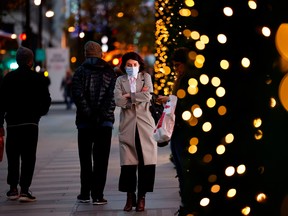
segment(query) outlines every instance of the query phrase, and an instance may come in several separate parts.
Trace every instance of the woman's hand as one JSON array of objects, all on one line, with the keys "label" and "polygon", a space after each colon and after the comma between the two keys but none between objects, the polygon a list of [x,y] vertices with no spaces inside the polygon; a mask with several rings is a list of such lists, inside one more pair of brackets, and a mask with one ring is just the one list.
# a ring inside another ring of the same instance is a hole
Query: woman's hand
[{"label": "woman's hand", "polygon": [[169,96],[158,95],[157,100],[158,103],[160,103],[164,104],[168,101],[169,97]]},{"label": "woman's hand", "polygon": [[142,92],[146,92],[150,89],[149,88],[148,86],[143,86],[142,90],[140,91]]},{"label": "woman's hand", "polygon": [[126,98],[131,98],[131,97],[130,93],[125,93],[127,94],[121,95]]}]

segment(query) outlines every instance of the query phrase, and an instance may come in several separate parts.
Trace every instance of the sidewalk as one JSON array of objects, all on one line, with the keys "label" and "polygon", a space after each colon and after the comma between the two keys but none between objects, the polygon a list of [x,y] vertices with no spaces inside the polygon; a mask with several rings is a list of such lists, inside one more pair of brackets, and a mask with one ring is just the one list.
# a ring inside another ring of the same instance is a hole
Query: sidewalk
[{"label": "sidewalk", "polygon": [[[99,206],[78,203],[76,199],[80,188],[80,180],[79,176],[80,172],[77,145],[77,131],[74,123],[75,119],[75,110],[65,110],[64,105],[52,105],[47,116],[43,117],[40,122],[40,128],[36,167],[32,184],[30,189],[37,198],[37,201],[32,203],[21,203],[17,201],[11,201],[6,199],[6,194],[8,187],[6,182],[7,170],[6,154],[0,165],[0,216],[44,216],[48,215],[59,216],[121,216],[131,215],[144,216],[173,216],[179,206],[178,182],[175,176],[175,169],[169,160],[170,150],[168,146],[163,148],[158,148],[158,162],[156,170],[156,176],[154,192],[146,194],[146,206],[145,211],[139,213],[134,211],[126,212],[122,210],[126,201],[126,194],[118,191],[118,180],[120,172],[120,168],[117,131],[118,131],[119,109],[115,111],[116,120],[114,126],[108,173],[106,186],[104,194],[108,201],[107,205]],[[25,144],[25,139],[22,143]]]}]

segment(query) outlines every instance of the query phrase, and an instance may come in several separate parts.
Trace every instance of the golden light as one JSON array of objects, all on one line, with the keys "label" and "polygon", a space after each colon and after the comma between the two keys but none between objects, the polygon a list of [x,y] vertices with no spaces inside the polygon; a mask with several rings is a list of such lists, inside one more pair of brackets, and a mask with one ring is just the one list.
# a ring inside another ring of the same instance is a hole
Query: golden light
[{"label": "golden light", "polygon": [[188,38],[189,36],[190,38],[191,33],[192,32],[188,29],[185,29],[183,32],[184,36]]},{"label": "golden light", "polygon": [[260,194],[257,194],[256,198],[257,202],[262,203],[266,201],[267,199],[267,198],[266,194],[262,193],[258,193]]},{"label": "golden light", "polygon": [[229,62],[226,60],[221,60],[220,65],[221,68],[225,70],[227,70],[229,67]]},{"label": "golden light", "polygon": [[167,66],[165,66],[163,67],[164,73],[165,75],[169,75],[171,72],[171,68]]},{"label": "golden light", "polygon": [[288,32],[288,23],[282,23],[279,27],[276,33],[276,40],[275,38],[276,47],[278,51],[282,58],[284,58],[287,62],[288,60],[288,42],[287,38]]},{"label": "golden light", "polygon": [[205,61],[205,57],[202,55],[197,55],[195,61],[201,65],[202,64],[203,65]]},{"label": "golden light", "polygon": [[198,119],[196,118],[191,118],[188,122],[190,126],[196,126],[198,123]]},{"label": "golden light", "polygon": [[223,97],[224,96],[226,92],[224,88],[222,87],[218,87],[216,90],[216,95],[219,97]]},{"label": "golden light", "polygon": [[227,16],[232,16],[233,15],[233,11],[232,8],[228,7],[226,7],[223,9],[223,13]]},{"label": "golden light", "polygon": [[185,0],[185,4],[189,7],[193,7],[195,4],[196,3],[192,0]]},{"label": "golden light", "polygon": [[201,84],[205,85],[209,83],[209,77],[205,74],[201,74],[199,79]]},{"label": "golden light", "polygon": [[212,155],[210,154],[206,154],[203,158],[203,162],[206,163],[210,163],[212,160]]},{"label": "golden light", "polygon": [[231,133],[230,133],[226,135],[225,138],[225,143],[228,144],[232,143],[234,140],[234,135]]},{"label": "golden light", "polygon": [[190,119],[192,116],[191,112],[189,111],[184,111],[182,114],[182,119],[186,121]]},{"label": "golden light", "polygon": [[214,87],[218,87],[221,83],[221,80],[217,77],[213,77],[211,80],[211,82]]},{"label": "golden light", "polygon": [[262,124],[262,122],[261,118],[257,118],[253,120],[253,124],[255,128],[259,128]]},{"label": "golden light", "polygon": [[205,44],[201,41],[197,41],[195,44],[196,48],[199,50],[204,50],[205,48]]},{"label": "golden light", "polygon": [[201,37],[200,36],[199,32],[196,31],[192,31],[191,34],[191,38],[195,40],[197,40]]},{"label": "golden light", "polygon": [[77,59],[74,55],[72,58],[71,56],[71,60],[70,58],[71,63],[75,63],[77,60]]},{"label": "golden light", "polygon": [[233,176],[235,173],[235,168],[232,166],[230,166],[226,168],[225,171],[226,176]]},{"label": "golden light", "polygon": [[271,34],[271,30],[267,27],[264,26],[262,29],[262,33],[265,37],[269,37]]},{"label": "golden light", "polygon": [[201,198],[200,205],[203,207],[208,206],[210,202],[210,199],[208,198],[203,198],[202,200]]},{"label": "golden light", "polygon": [[75,27],[74,26],[70,26],[69,28],[68,26],[68,32],[72,33],[73,32],[75,31]]},{"label": "golden light", "polygon": [[187,92],[191,95],[196,95],[198,92],[198,87],[189,86],[187,89]]},{"label": "golden light", "polygon": [[221,144],[222,145],[218,145],[216,149],[216,153],[219,155],[220,155],[224,154],[226,150],[225,146]]},{"label": "golden light", "polygon": [[207,35],[203,35],[201,36],[200,37],[200,41],[204,43],[204,44],[208,44],[209,42],[209,37]]},{"label": "golden light", "polygon": [[214,98],[210,98],[206,101],[206,105],[210,108],[213,108],[216,104],[216,100]]},{"label": "golden light", "polygon": [[254,136],[255,139],[258,140],[262,139],[263,135],[263,134],[262,130],[257,130]]},{"label": "golden light", "polygon": [[177,92],[177,97],[181,99],[185,97],[186,95],[186,94],[185,90],[181,89],[180,88]]},{"label": "golden light", "polygon": [[213,183],[211,182],[216,182],[217,180],[217,176],[213,174],[211,175],[209,175],[208,180],[208,182]]},{"label": "golden light", "polygon": [[[288,99],[287,95],[288,89],[288,72],[281,81],[279,86],[278,93],[280,101],[282,105],[286,110],[287,112],[288,110]],[[270,104],[273,104],[271,100],[270,99]],[[272,107],[274,106],[269,105]],[[274,100],[276,103],[275,99]],[[275,102],[274,104],[276,104]]]},{"label": "golden light", "polygon": [[232,188],[228,190],[227,195],[228,198],[231,198],[235,196],[237,192],[236,189]]},{"label": "golden light", "polygon": [[190,145],[198,145],[199,141],[197,137],[192,137],[189,142]]},{"label": "golden light", "polygon": [[247,206],[245,207],[241,210],[241,213],[244,215],[249,215],[251,210],[252,209],[248,206]]},{"label": "golden light", "polygon": [[202,130],[205,132],[209,132],[212,128],[212,124],[209,122],[205,122],[202,127]]},{"label": "golden light", "polygon": [[246,170],[246,166],[243,164],[242,164],[238,166],[237,169],[237,173],[241,175],[242,174],[244,174]]},{"label": "golden light", "polygon": [[114,58],[112,61],[112,64],[116,66],[117,65],[118,65],[120,61],[119,60],[118,58]]},{"label": "golden light", "polygon": [[118,12],[117,15],[118,18],[122,18],[124,15],[124,13],[122,12]]},{"label": "golden light", "polygon": [[227,42],[227,38],[226,35],[222,34],[219,34],[217,37],[218,42],[222,44],[225,44]]},{"label": "golden light", "polygon": [[188,55],[189,59],[193,61],[196,59],[197,53],[194,51],[190,51]]},{"label": "golden light", "polygon": [[216,185],[218,184],[214,185],[211,187],[211,192],[214,193],[218,193],[220,190],[220,185]]},{"label": "golden light", "polygon": [[250,65],[250,60],[248,58],[244,57],[241,61],[241,63],[244,68],[248,68]]},{"label": "golden light", "polygon": [[181,16],[188,17],[191,15],[191,11],[189,9],[183,8],[181,9],[180,9],[179,13]]},{"label": "golden light", "polygon": [[194,78],[190,78],[188,81],[189,86],[196,87],[197,87],[198,83],[197,79]]},{"label": "golden light", "polygon": [[0,54],[3,55],[7,53],[7,50],[3,49],[0,49]]},{"label": "golden light", "polygon": [[191,154],[195,154],[197,151],[197,146],[196,145],[192,145],[188,148],[188,152]]},{"label": "golden light", "polygon": [[[277,103],[275,98],[271,97],[270,100],[270,107],[273,108],[275,107]],[[288,105],[287,103],[287,108],[285,105],[285,109],[288,110]]]},{"label": "golden light", "polygon": [[256,1],[252,0],[249,0],[248,3],[249,8],[255,10],[257,8],[257,4]]},{"label": "golden light", "polygon": [[226,114],[227,112],[227,111],[226,107],[222,105],[222,107],[221,105],[218,109],[218,114],[222,116]]},{"label": "golden light", "polygon": [[201,117],[203,113],[201,108],[199,106],[197,109],[196,107],[193,111],[193,115],[197,118]]}]

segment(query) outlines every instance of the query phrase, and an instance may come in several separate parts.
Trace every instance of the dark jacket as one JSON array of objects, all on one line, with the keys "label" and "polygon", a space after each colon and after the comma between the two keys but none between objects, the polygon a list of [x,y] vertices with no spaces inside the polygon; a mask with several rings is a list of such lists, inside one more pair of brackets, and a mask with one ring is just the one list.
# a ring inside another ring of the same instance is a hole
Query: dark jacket
[{"label": "dark jacket", "polygon": [[29,123],[34,123],[38,124],[40,118],[48,112],[51,103],[51,99],[49,91],[44,79],[40,74],[36,72],[31,70],[28,66],[22,66],[14,71],[8,73],[4,78],[1,84],[0,89],[0,128],[3,127],[4,121],[4,117],[8,127],[12,125],[19,125]]},{"label": "dark jacket", "polygon": [[108,63],[101,59],[91,57],[93,58],[88,58],[83,62],[81,66],[77,68],[74,74],[72,81],[72,91],[73,99],[77,108],[76,119],[76,124],[78,128],[85,127],[96,126],[104,123],[109,122],[113,124],[115,120],[114,113],[115,108],[114,95],[113,91],[114,91],[116,79],[116,74],[112,68]]}]

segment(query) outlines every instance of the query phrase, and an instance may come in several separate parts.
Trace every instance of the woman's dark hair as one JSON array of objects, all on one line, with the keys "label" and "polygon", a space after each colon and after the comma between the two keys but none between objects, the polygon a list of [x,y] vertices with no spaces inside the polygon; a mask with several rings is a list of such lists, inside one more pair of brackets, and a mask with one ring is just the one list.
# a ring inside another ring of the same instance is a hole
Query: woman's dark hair
[{"label": "woman's dark hair", "polygon": [[139,65],[140,65],[139,72],[141,72],[145,69],[145,65],[144,61],[140,55],[135,52],[127,52],[129,53],[125,53],[122,57],[121,63],[120,65],[120,69],[122,72],[126,74],[125,68],[126,64],[126,62],[130,59],[137,61],[138,61]]}]

